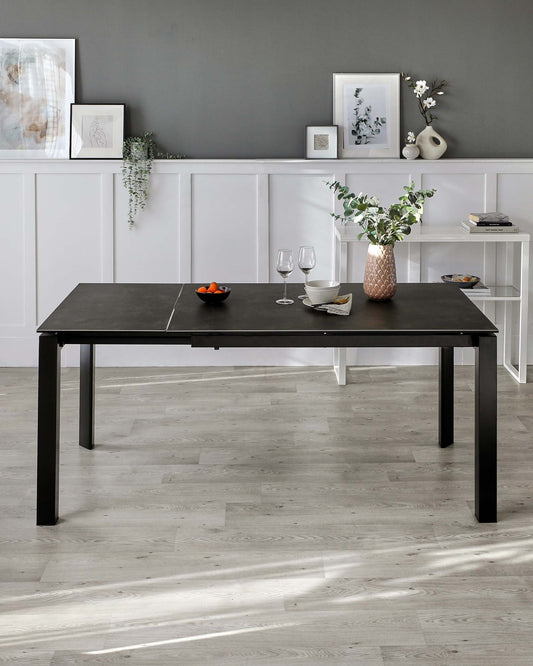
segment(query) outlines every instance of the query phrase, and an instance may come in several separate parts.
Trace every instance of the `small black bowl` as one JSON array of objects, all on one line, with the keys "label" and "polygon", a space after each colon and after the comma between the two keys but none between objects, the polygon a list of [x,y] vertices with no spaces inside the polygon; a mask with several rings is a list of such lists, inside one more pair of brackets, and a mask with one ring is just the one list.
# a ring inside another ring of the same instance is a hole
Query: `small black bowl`
[{"label": "small black bowl", "polygon": [[[223,285],[219,285],[219,288],[224,290],[224,293],[220,294],[213,293],[209,292],[198,292],[198,290],[194,291],[200,299],[206,303],[217,304],[222,302],[227,299],[231,292],[231,288],[227,286]],[[208,288],[209,288],[209,285],[202,285]]]},{"label": "small black bowl", "polygon": [[[449,274],[445,275],[442,275],[441,278],[444,283],[460,287],[462,289],[466,289],[474,287],[480,280],[480,278],[476,276],[465,274]],[[470,280],[464,281],[461,279],[466,277]]]}]

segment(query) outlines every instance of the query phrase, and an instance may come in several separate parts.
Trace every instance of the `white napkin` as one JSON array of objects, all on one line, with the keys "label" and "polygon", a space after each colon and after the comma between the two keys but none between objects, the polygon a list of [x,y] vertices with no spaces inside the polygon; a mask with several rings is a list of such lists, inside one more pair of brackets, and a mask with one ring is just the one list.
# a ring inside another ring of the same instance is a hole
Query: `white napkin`
[{"label": "white napkin", "polygon": [[344,295],[339,296],[330,303],[314,306],[318,310],[324,311],[330,314],[341,315],[345,316],[350,314],[352,305],[352,293]]}]

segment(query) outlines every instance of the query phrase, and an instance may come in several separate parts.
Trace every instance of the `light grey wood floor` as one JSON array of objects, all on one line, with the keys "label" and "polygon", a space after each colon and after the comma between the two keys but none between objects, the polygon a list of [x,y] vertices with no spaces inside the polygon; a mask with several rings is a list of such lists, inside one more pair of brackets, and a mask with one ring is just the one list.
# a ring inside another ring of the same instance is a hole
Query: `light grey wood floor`
[{"label": "light grey wood floor", "polygon": [[514,665],[533,664],[533,384],[517,386],[504,371],[499,373],[499,524],[479,526],[473,516],[473,369],[456,368],[456,445],[444,451],[437,447],[437,368],[352,368],[348,387],[338,387],[329,368],[104,369],[97,372],[97,448],[92,452],[77,447],[77,371],[63,371],[60,523],[54,527],[34,527],[36,372],[32,369],[0,369],[0,512],[0,662],[37,665],[98,663],[239,665],[244,664],[403,664]]}]

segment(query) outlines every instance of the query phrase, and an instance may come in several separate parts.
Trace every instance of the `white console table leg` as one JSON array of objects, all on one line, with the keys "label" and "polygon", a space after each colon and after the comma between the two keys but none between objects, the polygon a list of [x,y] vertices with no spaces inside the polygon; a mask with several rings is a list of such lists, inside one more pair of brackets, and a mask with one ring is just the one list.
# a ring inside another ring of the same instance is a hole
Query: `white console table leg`
[{"label": "white console table leg", "polygon": [[337,380],[338,385],[342,386],[346,385],[346,348],[333,348],[333,367]]},{"label": "white console table leg", "polygon": [[[337,240],[336,245],[335,278],[338,282],[345,282],[347,279],[347,265],[348,243]],[[346,385],[346,360],[347,352],[346,348],[333,348],[333,367],[337,380],[338,385],[342,386]]]},{"label": "white console table leg", "polygon": [[[483,265],[482,280],[485,285],[493,285],[497,284],[496,273],[496,251],[497,249],[495,243],[489,243],[485,242],[483,245]],[[496,304],[493,302],[487,302],[483,304],[482,312],[496,325]]]},{"label": "white console table leg", "polygon": [[529,242],[525,241],[521,243],[521,249],[520,300],[519,325],[519,346],[518,369],[518,381],[521,383],[527,383],[527,346],[528,324],[528,306],[529,284]]},{"label": "white console table leg", "polygon": [[[503,342],[503,357],[502,362],[504,367],[514,376],[514,368],[512,365],[512,325],[513,303],[505,300],[504,307],[504,319]],[[514,263],[514,256],[515,244],[508,241],[505,245],[505,284],[509,285],[513,285]]]},{"label": "white console table leg", "polygon": [[[527,383],[527,345],[528,321],[529,275],[529,241],[522,241],[520,249],[520,282],[519,287],[520,291],[518,337],[518,351],[517,368],[512,364],[512,320],[513,312],[511,303],[505,302],[504,321],[503,365],[516,381],[520,383]],[[514,248],[512,243],[507,243],[506,252],[506,277],[508,284],[513,284],[514,262]]]}]

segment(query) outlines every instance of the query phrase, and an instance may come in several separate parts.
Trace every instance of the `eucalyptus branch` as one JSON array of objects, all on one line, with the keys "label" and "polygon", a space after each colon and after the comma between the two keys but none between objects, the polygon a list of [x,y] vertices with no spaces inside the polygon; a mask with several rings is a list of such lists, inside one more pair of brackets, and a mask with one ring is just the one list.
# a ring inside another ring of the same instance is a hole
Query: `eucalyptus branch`
[{"label": "eucalyptus branch", "polygon": [[387,208],[383,207],[377,198],[361,193],[356,195],[338,181],[326,182],[329,188],[335,192],[338,200],[343,202],[344,215],[332,213],[332,217],[345,223],[351,221],[358,223],[362,230],[357,237],[360,241],[365,235],[371,244],[380,245],[392,245],[403,240],[405,236],[411,234],[411,227],[420,221],[423,210],[425,199],[433,196],[436,190],[414,190],[414,181],[404,188],[405,193],[399,197],[399,203],[392,204]]}]

